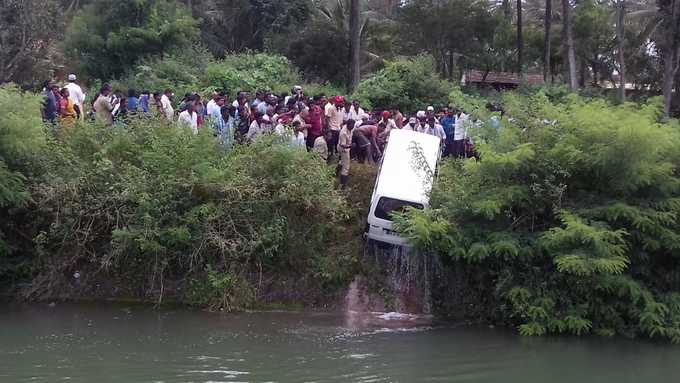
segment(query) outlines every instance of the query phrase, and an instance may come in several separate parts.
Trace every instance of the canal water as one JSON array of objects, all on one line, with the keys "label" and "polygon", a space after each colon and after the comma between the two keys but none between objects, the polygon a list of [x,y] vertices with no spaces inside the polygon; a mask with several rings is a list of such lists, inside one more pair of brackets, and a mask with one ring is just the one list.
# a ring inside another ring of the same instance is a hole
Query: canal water
[{"label": "canal water", "polygon": [[98,304],[17,305],[0,304],[0,382],[336,382],[580,382],[680,382],[680,346],[622,339],[582,338],[525,338],[507,330],[442,323],[429,323],[421,318],[384,315],[357,314],[350,317],[344,314],[271,312],[224,314],[181,309],[154,310],[147,307]]}]

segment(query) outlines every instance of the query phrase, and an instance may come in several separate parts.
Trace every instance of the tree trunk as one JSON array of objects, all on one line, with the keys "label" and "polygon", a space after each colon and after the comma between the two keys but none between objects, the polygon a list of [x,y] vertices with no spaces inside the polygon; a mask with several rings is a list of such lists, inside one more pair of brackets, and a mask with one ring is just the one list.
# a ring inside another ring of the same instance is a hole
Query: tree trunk
[{"label": "tree trunk", "polygon": [[566,46],[565,47],[568,59],[567,61],[568,73],[568,83],[571,90],[576,90],[578,87],[577,80],[578,82],[576,71],[576,61],[572,28],[571,11],[571,6],[568,0],[561,0],[562,2],[564,26],[565,42]]},{"label": "tree trunk", "polygon": [[680,60],[680,0],[669,1],[671,9],[664,12],[665,16],[669,18],[664,24],[668,25],[665,32],[669,35],[663,54],[664,63],[662,89],[664,102],[663,109],[663,115],[665,119],[670,116],[672,101],[674,83]]},{"label": "tree trunk", "polygon": [[549,79],[551,60],[551,34],[552,12],[552,0],[546,0],[545,5],[544,35],[544,59],[543,78],[545,83],[548,83]]},{"label": "tree trunk", "polygon": [[522,71],[523,57],[523,33],[522,28],[523,30],[522,17],[522,4],[521,0],[517,0],[517,52],[518,50],[517,59],[517,73],[521,75]]},{"label": "tree trunk", "polygon": [[508,21],[510,21],[512,17],[512,11],[510,3],[510,0],[504,0],[502,1],[502,5],[504,16],[504,18]]},{"label": "tree trunk", "polygon": [[678,70],[678,66],[680,59],[680,47],[677,42],[667,49],[665,56],[662,87],[664,103],[663,114],[665,119],[670,116],[675,76]]},{"label": "tree trunk", "polygon": [[360,0],[351,0],[350,11],[350,76],[348,84],[348,89],[350,93],[354,91],[358,85],[360,80],[360,4]]},{"label": "tree trunk", "polygon": [[619,76],[619,85],[618,94],[620,103],[624,103],[626,97],[625,93],[626,89],[626,79],[624,49],[625,44],[624,27],[625,4],[625,0],[619,0],[617,13],[617,21],[616,30],[618,46]]}]

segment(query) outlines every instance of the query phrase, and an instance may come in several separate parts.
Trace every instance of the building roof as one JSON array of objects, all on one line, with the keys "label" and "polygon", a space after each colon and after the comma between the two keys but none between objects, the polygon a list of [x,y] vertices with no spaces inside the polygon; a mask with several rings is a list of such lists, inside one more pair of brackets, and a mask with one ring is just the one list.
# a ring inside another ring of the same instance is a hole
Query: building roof
[{"label": "building roof", "polygon": [[466,84],[513,85],[518,85],[523,82],[534,85],[543,84],[543,76],[540,74],[524,74],[521,79],[517,73],[503,72],[488,72],[477,70],[469,70],[464,73],[464,76],[462,82]]}]

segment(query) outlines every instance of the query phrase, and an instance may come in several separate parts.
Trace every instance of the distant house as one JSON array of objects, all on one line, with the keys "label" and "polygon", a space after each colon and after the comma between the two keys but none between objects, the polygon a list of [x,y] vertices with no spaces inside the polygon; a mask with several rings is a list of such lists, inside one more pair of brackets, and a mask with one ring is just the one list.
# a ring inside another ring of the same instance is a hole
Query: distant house
[{"label": "distant house", "polygon": [[491,72],[476,70],[463,71],[463,75],[461,81],[461,85],[482,88],[492,88],[497,90],[517,88],[522,83],[533,85],[540,85],[544,83],[542,74],[524,74],[521,79],[517,73],[501,72]]}]

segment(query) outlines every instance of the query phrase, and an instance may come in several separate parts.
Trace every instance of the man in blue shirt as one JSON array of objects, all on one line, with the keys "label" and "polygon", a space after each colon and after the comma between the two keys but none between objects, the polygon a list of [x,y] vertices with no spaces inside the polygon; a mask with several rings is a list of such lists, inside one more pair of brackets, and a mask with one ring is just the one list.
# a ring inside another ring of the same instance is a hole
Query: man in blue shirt
[{"label": "man in blue shirt", "polygon": [[454,128],[456,120],[455,113],[451,110],[445,106],[442,111],[442,116],[440,120],[440,123],[442,126],[446,135],[445,144],[444,156],[448,156],[453,154],[453,150]]},{"label": "man in blue shirt", "polygon": [[143,113],[149,113],[149,105],[150,91],[146,90],[144,90],[141,95],[139,99],[139,106],[140,106]]},{"label": "man in blue shirt", "polygon": [[139,104],[139,100],[137,97],[136,90],[134,89],[129,89],[128,91],[127,104],[127,108],[128,112],[137,112],[137,111]]}]

